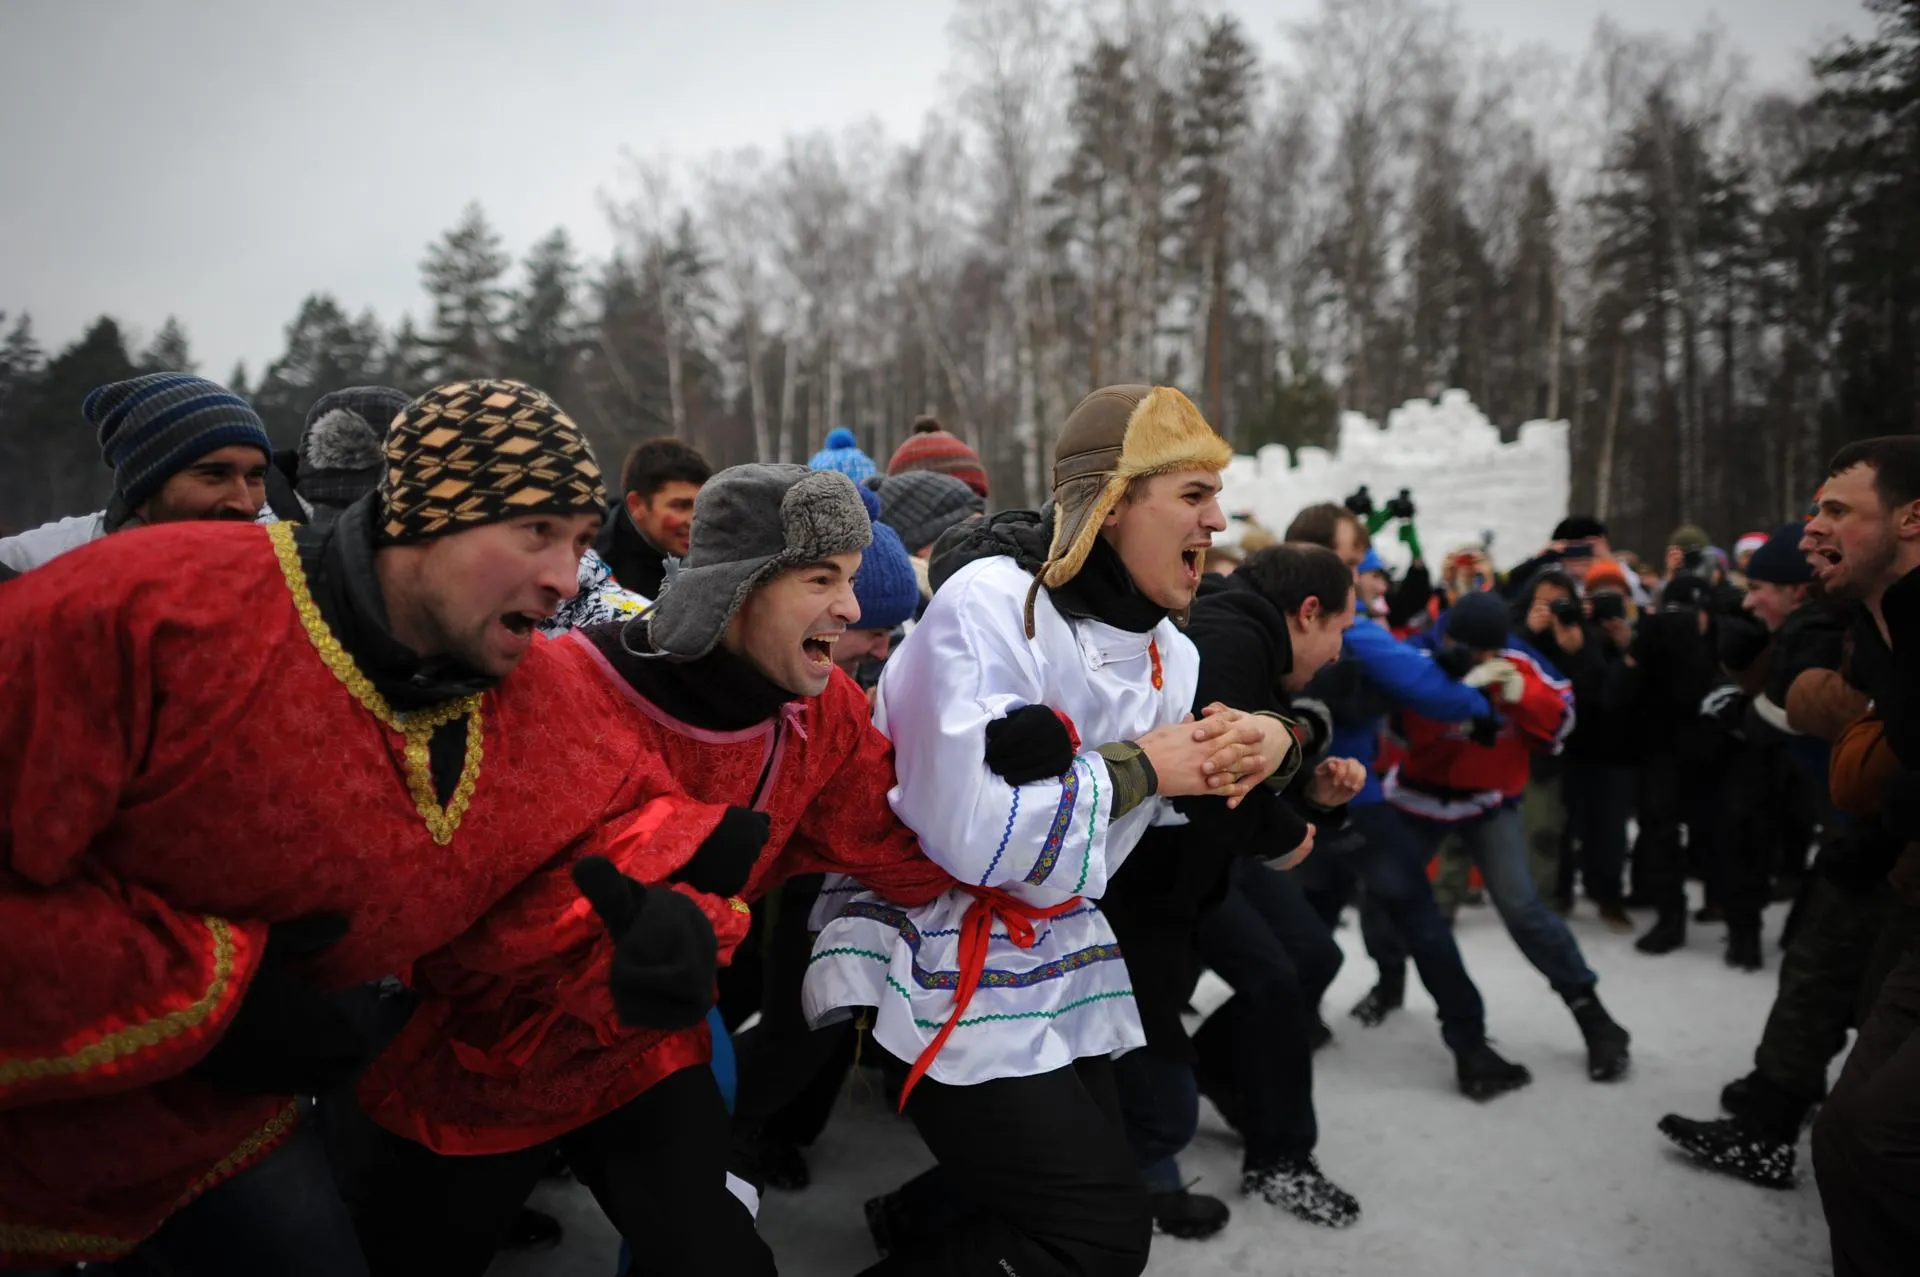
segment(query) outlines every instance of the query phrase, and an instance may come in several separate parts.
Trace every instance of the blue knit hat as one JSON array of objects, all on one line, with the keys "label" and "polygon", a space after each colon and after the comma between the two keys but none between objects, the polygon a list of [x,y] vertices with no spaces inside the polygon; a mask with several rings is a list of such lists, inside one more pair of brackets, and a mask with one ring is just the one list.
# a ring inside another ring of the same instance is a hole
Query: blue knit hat
[{"label": "blue knit hat", "polygon": [[115,470],[114,489],[128,509],[138,509],[174,475],[213,451],[236,444],[259,448],[263,461],[271,458],[272,446],[260,417],[243,399],[210,380],[186,373],[160,372],[106,385],[91,392],[82,403],[81,413],[98,430],[104,461]]},{"label": "blue knit hat", "polygon": [[832,470],[846,474],[859,485],[879,473],[876,463],[858,448],[854,434],[846,428],[837,428],[827,435],[824,448],[810,459],[808,467],[818,470]]},{"label": "blue knit hat", "polygon": [[862,614],[855,628],[892,630],[913,617],[920,601],[918,582],[907,551],[898,534],[889,526],[878,521],[880,500],[869,488],[861,487],[860,492],[873,525],[873,537],[853,582],[853,589]]}]

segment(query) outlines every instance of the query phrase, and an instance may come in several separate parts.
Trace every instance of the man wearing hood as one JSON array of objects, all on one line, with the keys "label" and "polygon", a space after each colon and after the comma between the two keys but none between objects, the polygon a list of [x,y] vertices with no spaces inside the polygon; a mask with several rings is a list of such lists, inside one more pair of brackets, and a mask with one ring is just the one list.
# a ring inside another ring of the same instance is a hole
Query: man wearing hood
[{"label": "man wearing hood", "polygon": [[951,573],[881,676],[874,718],[895,746],[894,808],[958,885],[933,903],[909,910],[867,894],[823,893],[825,917],[804,991],[815,1022],[874,1007],[873,1040],[902,1084],[902,1104],[941,1163],[935,1172],[868,1206],[869,1223],[889,1259],[872,1273],[1136,1273],[1144,1268],[1151,1228],[1147,1199],[1121,1126],[1110,1056],[1143,1043],[1125,962],[1095,902],[1148,827],[1175,818],[1169,798],[1238,799],[1295,751],[1283,723],[1226,712],[1192,723],[1199,659],[1173,618],[1191,606],[1210,536],[1225,527],[1217,496],[1230,449],[1178,390],[1137,385],[1101,388],[1082,401],[1064,422],[1055,451],[1053,536],[1037,575],[1004,554],[977,559]]},{"label": "man wearing hood", "polygon": [[127,527],[188,521],[253,521],[261,515],[272,447],[259,416],[244,400],[205,378],[178,372],[159,372],[100,387],[85,397],[80,412],[98,432],[103,458],[115,475],[106,510],[56,521],[0,540],[0,564],[22,574],[64,553]]}]

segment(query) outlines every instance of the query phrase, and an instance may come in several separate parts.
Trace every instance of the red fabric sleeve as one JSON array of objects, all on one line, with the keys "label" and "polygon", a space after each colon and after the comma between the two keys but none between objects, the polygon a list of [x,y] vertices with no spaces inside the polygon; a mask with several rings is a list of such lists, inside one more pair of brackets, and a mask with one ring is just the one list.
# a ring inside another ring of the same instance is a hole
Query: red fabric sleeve
[{"label": "red fabric sleeve", "polygon": [[954,885],[954,878],[924,854],[915,835],[895,815],[886,796],[895,783],[892,743],[873,725],[867,699],[852,680],[837,671],[816,704],[812,728],[821,738],[826,757],[839,760],[814,794],[787,845],[780,867],[779,879],[817,871],[846,874],[895,903],[912,906],[934,900]]},{"label": "red fabric sleeve", "polygon": [[1573,697],[1571,686],[1562,680],[1549,679],[1529,660],[1513,660],[1523,677],[1524,692],[1518,704],[1500,704],[1500,711],[1535,748],[1551,746],[1563,739],[1570,728],[1573,711]]},{"label": "red fabric sleeve", "polygon": [[194,713],[190,704],[177,708],[157,682],[158,648],[196,639],[190,620],[148,621],[153,593],[97,580],[102,557],[82,549],[12,582],[0,594],[0,895],[0,987],[7,991],[7,1013],[0,1017],[0,1108],[134,1089],[183,1071],[203,1055],[227,1024],[258,961],[265,927],[179,912],[151,893],[112,877],[86,860],[90,844],[121,813],[172,713]]}]

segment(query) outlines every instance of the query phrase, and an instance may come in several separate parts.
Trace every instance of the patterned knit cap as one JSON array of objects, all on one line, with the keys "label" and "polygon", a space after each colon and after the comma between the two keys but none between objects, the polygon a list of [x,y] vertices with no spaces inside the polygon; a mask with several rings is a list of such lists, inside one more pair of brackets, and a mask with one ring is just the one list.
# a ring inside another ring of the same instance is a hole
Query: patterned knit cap
[{"label": "patterned knit cap", "polygon": [[879,473],[876,463],[858,447],[854,434],[846,428],[837,428],[828,434],[823,448],[809,460],[809,468],[817,470],[834,470],[845,474],[859,484]]},{"label": "patterned knit cap", "polygon": [[389,545],[416,542],[534,513],[603,513],[607,499],[598,463],[583,432],[546,393],[514,380],[478,380],[440,385],[409,404],[388,428],[385,447],[386,473],[381,488],[381,541]]},{"label": "patterned knit cap", "polygon": [[935,472],[914,471],[884,479],[879,487],[878,496],[882,510],[879,520],[894,529],[911,555],[931,545],[951,526],[984,512],[984,500],[957,477]]},{"label": "patterned knit cap", "polygon": [[138,509],[174,475],[208,454],[227,446],[244,445],[260,449],[263,461],[271,456],[272,446],[259,415],[245,401],[222,386],[199,376],[177,372],[159,372],[99,387],[86,396],[80,411],[98,431],[105,463],[114,469],[114,490],[129,509]]},{"label": "patterned knit cap", "polygon": [[343,508],[378,487],[384,471],[384,439],[388,425],[406,408],[410,396],[397,389],[379,386],[358,386],[331,392],[317,399],[309,410],[297,449],[298,459],[295,487],[300,496],[317,504]]},{"label": "patterned knit cap", "polygon": [[922,416],[915,421],[913,434],[894,452],[887,469],[888,476],[894,476],[913,471],[929,471],[948,474],[960,479],[984,500],[990,496],[987,474],[978,454],[960,439],[944,430],[936,419]]}]

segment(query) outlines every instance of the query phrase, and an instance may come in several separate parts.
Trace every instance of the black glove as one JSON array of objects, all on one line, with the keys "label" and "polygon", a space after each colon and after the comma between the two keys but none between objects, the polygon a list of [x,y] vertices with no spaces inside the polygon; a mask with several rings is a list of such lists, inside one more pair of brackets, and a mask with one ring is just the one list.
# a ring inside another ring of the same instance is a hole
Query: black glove
[{"label": "black glove", "polygon": [[338,1003],[287,968],[297,959],[321,952],[347,933],[347,921],[338,915],[318,914],[271,925],[263,956],[234,1016],[223,1035],[190,1072],[222,1088],[250,1094],[311,1096],[331,1091],[356,1075],[376,1054],[372,1044]]},{"label": "black glove", "polygon": [[609,984],[620,1021],[632,1028],[677,1029],[699,1024],[713,1005],[718,943],[706,917],[690,899],[665,887],[650,889],[624,874],[603,857],[588,856],[574,866],[571,877],[600,917],[615,945]]},{"label": "black glove", "polygon": [[1071,736],[1064,722],[1047,706],[1030,704],[991,722],[986,727],[985,762],[991,770],[1012,785],[1022,785],[1060,777],[1072,767],[1075,754]]},{"label": "black glove", "polygon": [[1456,680],[1461,679],[1474,668],[1477,663],[1470,649],[1456,645],[1442,643],[1433,650],[1433,659],[1448,676]]},{"label": "black glove", "polygon": [[771,820],[766,813],[743,807],[729,807],[716,827],[700,845],[692,858],[670,877],[705,893],[725,897],[737,895],[746,885],[769,836]]},{"label": "black glove", "polygon": [[1485,748],[1493,748],[1497,742],[1501,726],[1500,720],[1494,717],[1488,716],[1472,719],[1469,737],[1473,744]]}]

